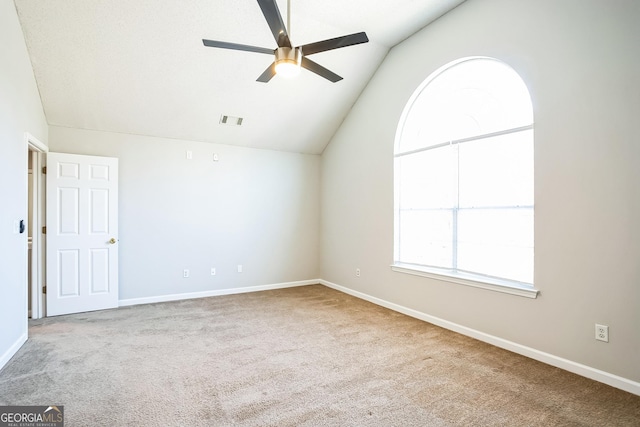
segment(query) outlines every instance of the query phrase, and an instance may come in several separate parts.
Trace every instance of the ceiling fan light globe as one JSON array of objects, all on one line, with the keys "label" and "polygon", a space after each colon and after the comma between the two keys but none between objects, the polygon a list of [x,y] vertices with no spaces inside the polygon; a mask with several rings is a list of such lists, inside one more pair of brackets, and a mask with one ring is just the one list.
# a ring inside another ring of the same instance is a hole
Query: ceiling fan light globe
[{"label": "ceiling fan light globe", "polygon": [[286,78],[293,78],[300,74],[300,66],[295,61],[289,60],[282,60],[277,62],[275,66],[276,72],[279,76]]}]

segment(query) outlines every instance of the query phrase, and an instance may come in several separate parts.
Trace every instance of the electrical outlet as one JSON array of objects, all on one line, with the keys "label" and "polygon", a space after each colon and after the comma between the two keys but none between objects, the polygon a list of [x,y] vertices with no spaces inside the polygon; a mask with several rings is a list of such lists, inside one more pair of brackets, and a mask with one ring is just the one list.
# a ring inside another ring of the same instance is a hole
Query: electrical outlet
[{"label": "electrical outlet", "polygon": [[238,273],[242,273],[243,271],[243,267],[242,265],[238,265],[237,267],[237,271]]},{"label": "electrical outlet", "polygon": [[186,153],[186,158],[187,160],[191,160],[193,158],[193,154],[191,150],[187,150]]},{"label": "electrical outlet", "polygon": [[214,276],[216,275],[216,268],[211,268],[211,275]]},{"label": "electrical outlet", "polygon": [[183,272],[183,278],[189,278],[189,275],[190,273],[188,269],[184,269]]},{"label": "electrical outlet", "polygon": [[601,341],[605,342],[609,342],[609,327],[605,325],[596,324],[595,327],[595,339]]},{"label": "electrical outlet", "polygon": [[360,277],[361,273],[360,269],[358,268],[356,268],[356,277]]}]

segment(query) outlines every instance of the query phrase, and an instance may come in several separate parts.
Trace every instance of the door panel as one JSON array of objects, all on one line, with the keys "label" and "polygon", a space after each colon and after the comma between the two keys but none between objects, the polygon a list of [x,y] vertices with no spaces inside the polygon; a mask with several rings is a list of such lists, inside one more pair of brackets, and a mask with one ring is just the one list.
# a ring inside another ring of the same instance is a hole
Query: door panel
[{"label": "door panel", "polygon": [[47,184],[46,195],[47,219],[47,316],[105,309],[118,307],[118,245],[117,241],[118,225],[118,159],[114,158],[55,153],[47,154]]},{"label": "door panel", "polygon": [[79,250],[58,250],[58,280],[59,288],[58,297],[68,297],[79,296],[79,278],[80,274],[79,263]]},{"label": "door panel", "polygon": [[79,188],[58,188],[58,219],[59,224],[58,231],[59,235],[73,235],[77,236],[79,233]]},{"label": "door panel", "polygon": [[90,291],[92,294],[107,293],[109,292],[109,249],[92,249],[90,252],[90,278],[91,282]]}]

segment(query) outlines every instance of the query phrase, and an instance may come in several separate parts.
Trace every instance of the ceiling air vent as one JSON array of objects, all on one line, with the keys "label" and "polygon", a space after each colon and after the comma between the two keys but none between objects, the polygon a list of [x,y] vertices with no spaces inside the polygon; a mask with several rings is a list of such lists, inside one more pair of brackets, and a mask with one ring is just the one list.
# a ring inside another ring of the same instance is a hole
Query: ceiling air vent
[{"label": "ceiling air vent", "polygon": [[239,117],[224,115],[223,114],[220,118],[220,124],[225,125],[238,126],[242,125],[243,119],[244,118]]}]

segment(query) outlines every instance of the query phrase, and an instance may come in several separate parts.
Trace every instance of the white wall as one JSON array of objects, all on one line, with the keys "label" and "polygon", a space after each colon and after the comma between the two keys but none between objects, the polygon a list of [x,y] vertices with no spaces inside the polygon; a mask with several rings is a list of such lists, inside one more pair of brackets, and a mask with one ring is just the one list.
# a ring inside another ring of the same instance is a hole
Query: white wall
[{"label": "white wall", "polygon": [[0,209],[0,368],[9,359],[26,339],[27,333],[27,233],[14,235],[13,226],[15,220],[27,219],[27,148],[23,134],[27,131],[46,144],[47,136],[47,127],[32,69],[14,5],[12,1],[1,1],[0,6],[0,197],[2,205]]},{"label": "white wall", "polygon": [[[50,151],[115,157],[119,158],[119,262],[120,301],[179,294],[285,283],[318,278],[320,157],[207,143],[72,129],[52,126],[49,130]],[[190,269],[190,279],[182,278],[183,269]],[[193,160],[186,160],[186,150],[192,151]],[[237,264],[243,264],[243,273],[237,273]],[[213,162],[213,153],[218,153],[219,161]],[[216,268],[216,276],[209,275],[212,267]]]},{"label": "white wall", "polygon": [[[470,0],[392,50],[323,154],[322,187],[321,277],[329,282],[517,344],[629,380],[638,393],[640,341],[640,149],[637,124],[640,117],[640,2],[629,0],[603,1],[599,0]],[[542,293],[535,300],[398,273],[389,269],[393,259],[393,144],[401,112],[416,87],[435,70],[455,59],[477,55],[495,57],[512,66],[525,80],[533,97],[535,122],[535,285]],[[594,341],[594,323],[610,325],[610,343]],[[361,268],[362,277],[355,277],[355,268]]]}]

